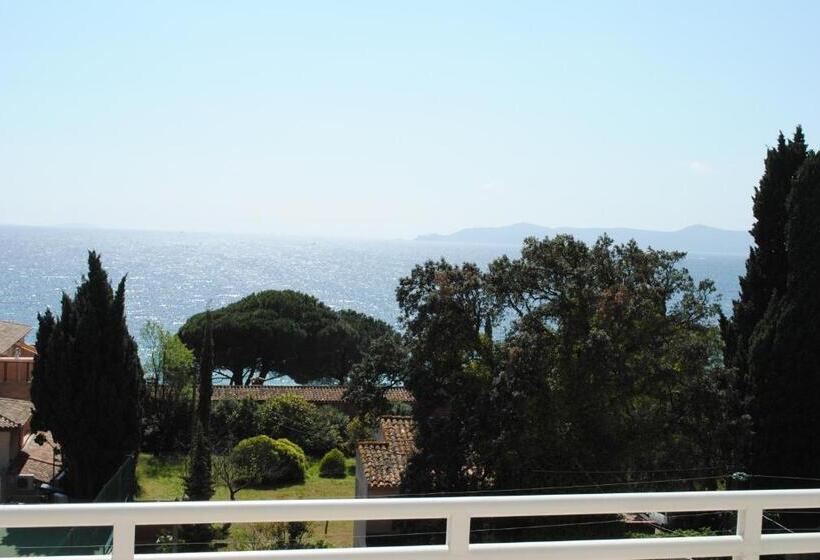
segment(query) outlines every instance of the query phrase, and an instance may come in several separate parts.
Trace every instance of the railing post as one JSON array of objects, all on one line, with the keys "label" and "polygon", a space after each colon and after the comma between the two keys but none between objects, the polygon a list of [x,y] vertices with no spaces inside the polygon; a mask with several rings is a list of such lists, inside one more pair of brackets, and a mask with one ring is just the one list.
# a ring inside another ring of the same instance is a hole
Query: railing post
[{"label": "railing post", "polygon": [[469,550],[470,530],[471,519],[466,513],[455,513],[447,518],[446,541],[449,555],[454,558],[467,558]]},{"label": "railing post", "polygon": [[743,553],[733,557],[733,560],[759,560],[761,547],[762,521],[763,512],[761,507],[750,507],[746,509],[738,511],[737,526],[737,534],[742,537],[743,545]]},{"label": "railing post", "polygon": [[134,560],[135,538],[135,525],[131,523],[119,521],[113,524],[112,553],[111,560]]}]

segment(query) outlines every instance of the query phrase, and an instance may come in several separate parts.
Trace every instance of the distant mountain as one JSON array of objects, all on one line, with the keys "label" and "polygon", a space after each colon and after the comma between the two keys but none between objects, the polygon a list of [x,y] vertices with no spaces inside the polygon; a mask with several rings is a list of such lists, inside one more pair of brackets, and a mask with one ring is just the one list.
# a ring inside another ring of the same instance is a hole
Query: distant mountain
[{"label": "distant mountain", "polygon": [[448,235],[436,234],[423,235],[416,238],[417,241],[485,244],[520,244],[523,239],[529,236],[541,237],[553,237],[559,234],[569,234],[588,243],[592,243],[606,232],[618,244],[634,238],[641,247],[669,250],[678,250],[690,253],[708,253],[746,255],[753,240],[747,231],[727,230],[700,225],[694,225],[675,231],[658,231],[623,228],[579,228],[563,227],[553,228],[526,223],[519,223],[508,226],[464,229]]}]

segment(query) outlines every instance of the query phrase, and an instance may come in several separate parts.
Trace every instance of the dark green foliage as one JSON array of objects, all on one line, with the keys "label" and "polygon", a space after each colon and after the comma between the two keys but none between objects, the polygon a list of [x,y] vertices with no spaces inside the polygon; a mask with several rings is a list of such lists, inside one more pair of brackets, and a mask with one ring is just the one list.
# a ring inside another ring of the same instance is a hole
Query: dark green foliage
[{"label": "dark green foliage", "polygon": [[[820,315],[820,296],[817,289],[820,284],[820,157],[811,154],[799,171],[791,187],[785,232],[787,253],[785,290],[775,292],[761,320],[754,330],[749,345],[749,373],[755,384],[753,407],[756,431],[752,451],[752,473],[762,475],[816,477],[820,469],[820,443],[813,430],[820,422],[820,409],[817,405],[817,396],[820,392],[820,327],[817,320]],[[759,486],[801,485],[792,481],[757,480]]]},{"label": "dark green foliage", "polygon": [[[785,229],[787,217],[787,201],[790,195],[792,180],[807,156],[807,148],[802,130],[798,125],[792,140],[787,141],[781,132],[774,148],[769,148],[765,161],[765,171],[755,192],[753,210],[755,222],[751,231],[755,245],[751,248],[746,264],[746,273],[740,280],[740,298],[733,302],[733,314],[731,322],[724,322],[722,330],[726,348],[725,353],[727,365],[735,367],[738,372],[739,388],[745,400],[751,399],[757,391],[755,387],[756,380],[749,376],[749,353],[751,340],[773,297],[785,291],[788,263]],[[747,412],[745,401],[740,412]]]},{"label": "dark green foliage", "polygon": [[[239,301],[212,312],[215,369],[231,371],[230,382],[235,385],[249,384],[253,378],[286,375],[301,383],[324,378],[343,380],[353,364],[358,362],[370,339],[392,331],[390,326],[378,320],[351,311],[335,312],[312,296],[292,291],[265,291],[248,296]],[[205,319],[204,313],[192,316],[181,329],[179,335],[191,348],[202,340]]]},{"label": "dark green foliage", "polygon": [[414,410],[417,424],[417,445],[420,451],[410,462],[404,484],[405,490],[413,493],[481,489],[489,486],[491,482],[483,469],[477,467],[477,444],[493,434],[484,423],[481,412],[485,411],[491,387],[493,356],[492,340],[484,334],[484,325],[494,320],[493,304],[485,288],[485,275],[474,265],[468,263],[459,268],[442,261],[426,263],[413,269],[410,277],[401,279],[397,292],[402,321],[406,329],[406,345],[410,353],[406,374],[406,385],[416,398]]},{"label": "dark green foliage", "polygon": [[[727,415],[725,403],[735,395],[732,375],[722,365],[717,309],[711,282],[694,283],[687,271],[677,266],[683,254],[641,249],[634,243],[615,245],[605,237],[590,247],[568,236],[525,241],[520,259],[499,258],[484,273],[471,264],[456,267],[444,262],[421,265],[399,284],[398,299],[407,333],[405,342],[411,354],[406,385],[414,393],[418,454],[411,460],[403,487],[410,492],[482,490],[488,488],[542,487],[603,484],[673,478],[676,470],[712,466],[728,469],[734,458],[731,442],[735,419]],[[511,320],[503,339],[493,341],[492,330],[502,316]]]},{"label": "dark green foliage", "polygon": [[[209,430],[210,421],[211,363],[208,358],[210,324],[209,320],[206,325],[198,371],[198,396],[195,413],[193,435],[184,479],[185,499],[193,501],[208,501],[214,496],[212,453]],[[188,543],[195,543],[195,550],[200,551],[210,550],[215,534],[213,526],[208,524],[184,525],[181,531],[183,540]]]},{"label": "dark green foliage", "polygon": [[243,399],[221,399],[213,402],[211,424],[211,439],[217,452],[224,453],[230,451],[239,441],[257,435],[260,431],[257,426],[258,410],[260,406],[257,402],[248,398]]},{"label": "dark green foliage", "polygon": [[198,371],[198,390],[194,433],[194,437],[189,454],[188,471],[185,478],[186,499],[194,501],[209,501],[214,494],[212,472],[212,452],[209,433],[211,397],[212,393],[213,345],[211,334],[211,316],[207,313],[201,348]]},{"label": "dark green foliage", "polygon": [[207,501],[211,499],[214,493],[214,486],[212,478],[212,468],[211,449],[209,440],[205,435],[201,424],[198,420],[195,427],[184,480],[185,498],[192,501]]},{"label": "dark green foliage", "polygon": [[260,432],[274,438],[286,438],[296,443],[312,456],[319,456],[340,445],[344,439],[343,431],[348,421],[347,417],[331,407],[318,407],[296,395],[281,395],[265,402],[259,407],[257,427]]},{"label": "dark green foliage", "polygon": [[208,438],[210,433],[210,417],[211,401],[213,392],[212,383],[213,383],[212,376],[215,368],[214,357],[213,323],[210,311],[206,311],[205,324],[201,349],[199,356],[199,369],[197,399],[197,418],[205,437]]},{"label": "dark green foliage", "polygon": [[34,430],[50,430],[61,447],[68,478],[68,488],[74,498],[81,501],[93,499],[106,482],[126,459],[139,450],[141,426],[141,412],[140,400],[143,389],[143,373],[137,354],[137,346],[128,331],[125,320],[125,277],[121,281],[114,293],[97,254],[90,251],[88,259],[89,272],[77,288],[74,298],[63,294],[59,319],[49,311],[38,317],[39,327],[36,344],[38,355],[35,361],[31,391],[35,412],[32,422]]},{"label": "dark green foliage", "polygon": [[[197,376],[198,376],[196,409],[194,419],[193,439],[191,443],[184,481],[185,499],[193,501],[208,501],[214,496],[214,487],[211,440],[209,431],[210,421],[210,405],[212,389],[213,353],[212,348],[210,315],[206,315],[206,321],[200,353]],[[188,543],[196,543],[194,551],[208,551],[216,534],[213,526],[208,524],[182,526],[182,539]]]},{"label": "dark green foliage", "polygon": [[299,482],[304,481],[307,469],[307,460],[305,454],[299,446],[286,439],[273,439],[264,435],[259,435],[239,442],[231,453],[231,461],[240,466],[252,476],[252,484],[278,484],[288,482]]},{"label": "dark green foliage", "polygon": [[360,362],[354,365],[348,377],[345,389],[344,400],[356,416],[366,415],[377,416],[389,413],[391,405],[386,396],[387,389],[403,384],[408,355],[406,349],[402,346],[400,337],[394,333],[389,333],[371,340]]},{"label": "dark green foliage", "polygon": [[321,438],[313,438],[316,443],[312,444],[316,450],[316,455],[322,454],[320,450],[326,450],[342,446],[347,436],[347,427],[350,421],[350,417],[333,406],[318,406],[315,414],[313,418],[314,425],[313,429],[321,434]]},{"label": "dark green foliage", "polygon": [[[815,476],[820,465],[820,449],[808,428],[818,419],[813,398],[820,385],[817,350],[819,341],[815,322],[818,255],[818,189],[816,156],[807,147],[802,129],[798,127],[792,140],[787,141],[781,133],[776,146],[768,151],[765,163],[765,172],[754,195],[754,214],[756,221],[752,230],[755,243],[748,257],[745,276],[740,279],[740,298],[735,302],[731,321],[724,320],[721,325],[726,346],[725,363],[737,369],[740,394],[737,414],[750,416],[752,426],[743,457],[747,469],[756,475],[795,476]],[[757,478],[754,483],[756,487],[800,485],[793,480]]]},{"label": "dark green foliage", "polygon": [[324,455],[320,461],[319,466],[319,476],[326,478],[344,478],[346,475],[346,465],[345,458],[342,452],[337,449],[333,449]]}]

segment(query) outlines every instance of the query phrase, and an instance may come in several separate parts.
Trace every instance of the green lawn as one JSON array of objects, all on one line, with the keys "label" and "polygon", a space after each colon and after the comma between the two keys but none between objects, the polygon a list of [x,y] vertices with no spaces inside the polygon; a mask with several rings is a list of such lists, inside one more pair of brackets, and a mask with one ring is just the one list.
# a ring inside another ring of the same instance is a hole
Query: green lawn
[{"label": "green lawn", "polygon": [[[318,461],[311,462],[305,483],[272,488],[249,488],[239,491],[236,496],[237,500],[261,500],[351,498],[355,496],[355,459],[347,459],[348,475],[343,479],[327,479],[318,476]],[[137,469],[137,476],[139,491],[137,499],[142,501],[175,500],[181,499],[183,495],[182,478],[184,457],[157,457],[146,453],[140,454]],[[353,525],[352,521],[335,521],[327,523],[314,523],[314,534],[316,538],[325,540],[334,546],[352,546],[352,537]],[[226,487],[217,484],[214,500],[228,500],[229,496]]]}]

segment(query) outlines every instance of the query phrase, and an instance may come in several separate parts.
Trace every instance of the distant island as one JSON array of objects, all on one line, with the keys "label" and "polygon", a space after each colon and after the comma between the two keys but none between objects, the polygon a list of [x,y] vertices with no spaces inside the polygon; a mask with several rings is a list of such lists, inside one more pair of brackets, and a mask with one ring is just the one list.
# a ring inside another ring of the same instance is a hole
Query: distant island
[{"label": "distant island", "polygon": [[560,234],[569,234],[590,244],[605,233],[619,243],[634,239],[643,247],[668,250],[677,250],[693,253],[705,253],[746,255],[753,240],[747,231],[727,230],[700,225],[694,225],[675,231],[659,231],[623,228],[586,228],[558,227],[554,228],[527,223],[520,223],[507,226],[464,229],[451,234],[430,234],[418,236],[416,241],[511,245],[520,244],[522,240],[529,236],[541,238],[554,236]]}]

